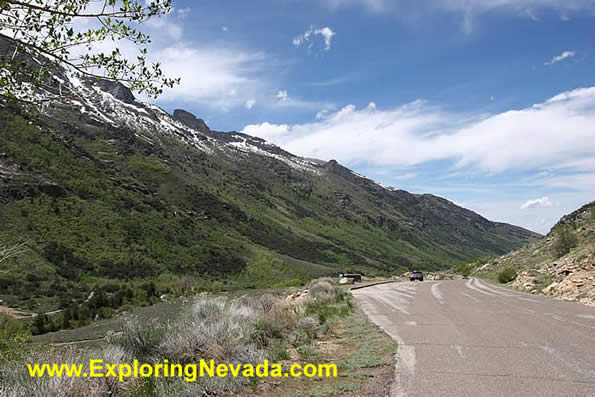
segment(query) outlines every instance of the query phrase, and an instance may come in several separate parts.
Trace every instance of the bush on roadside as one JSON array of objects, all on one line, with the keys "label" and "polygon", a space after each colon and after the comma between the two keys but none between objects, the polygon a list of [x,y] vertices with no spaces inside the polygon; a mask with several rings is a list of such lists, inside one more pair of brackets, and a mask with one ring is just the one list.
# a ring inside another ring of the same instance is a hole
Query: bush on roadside
[{"label": "bush on roadside", "polygon": [[473,270],[473,266],[472,268],[471,264],[464,263],[457,265],[454,270],[456,272],[455,273],[463,275],[464,274],[469,275]]},{"label": "bush on roadside", "polygon": [[309,294],[312,298],[318,301],[328,301],[332,298],[333,290],[333,285],[329,281],[325,280],[316,280],[312,282],[308,285]]},{"label": "bush on roadside", "polygon": [[557,231],[555,240],[552,246],[552,251],[556,258],[559,258],[567,254],[573,248],[578,244],[578,240],[575,234],[567,228],[561,228]]},{"label": "bush on roadside", "polygon": [[507,268],[503,270],[498,274],[497,278],[500,283],[507,283],[512,281],[517,278],[517,273],[515,269],[511,268]]},{"label": "bush on roadside", "polygon": [[6,361],[18,359],[23,352],[24,352],[26,343],[30,340],[31,334],[28,328],[20,321],[13,318],[6,314],[0,313],[0,361]]}]

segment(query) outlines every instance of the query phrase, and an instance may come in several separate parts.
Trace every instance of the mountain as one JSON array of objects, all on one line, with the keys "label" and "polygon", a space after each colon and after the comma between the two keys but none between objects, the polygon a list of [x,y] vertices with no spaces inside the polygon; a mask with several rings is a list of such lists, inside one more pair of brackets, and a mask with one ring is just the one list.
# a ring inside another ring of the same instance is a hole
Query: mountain
[{"label": "mountain", "polygon": [[0,110],[0,222],[4,241],[29,240],[30,253],[2,264],[7,270],[0,274],[0,299],[37,309],[63,307],[74,301],[82,301],[97,284],[155,280],[158,289],[170,291],[240,288],[292,284],[317,276],[348,270],[377,274],[399,273],[411,269],[442,269],[466,258],[504,253],[540,236],[516,226],[492,222],[445,199],[428,194],[418,195],[376,183],[335,162],[298,157],[264,140],[241,133],[212,131],[204,121],[181,109],[170,114],[154,105],[139,102],[125,86],[115,82],[85,78],[59,69],[50,78],[51,91],[68,93],[63,99],[46,104],[38,115],[6,103]]},{"label": "mountain", "polygon": [[516,288],[534,293],[541,293],[559,298],[564,300],[575,301],[595,306],[595,200],[577,210],[561,218],[546,236],[512,252],[483,264],[478,265],[478,271],[474,274],[489,278],[496,278],[497,274],[507,268],[513,268],[519,274],[511,285]]}]

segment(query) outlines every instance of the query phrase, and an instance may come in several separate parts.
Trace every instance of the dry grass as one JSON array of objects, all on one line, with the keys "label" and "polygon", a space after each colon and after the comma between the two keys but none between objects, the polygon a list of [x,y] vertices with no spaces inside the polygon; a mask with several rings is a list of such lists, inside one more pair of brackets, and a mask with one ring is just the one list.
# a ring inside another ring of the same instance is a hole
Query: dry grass
[{"label": "dry grass", "polygon": [[[88,363],[90,359],[104,358],[105,363],[129,363],[135,359],[142,363],[159,363],[166,359],[171,363],[187,364],[212,359],[218,363],[247,364],[260,364],[265,359],[288,359],[290,347],[313,359],[317,356],[313,341],[330,326],[324,322],[350,309],[349,297],[326,280],[318,280],[309,284],[308,298],[295,301],[280,299],[270,294],[254,297],[243,296],[232,301],[221,298],[202,296],[174,320],[167,322],[154,320],[150,321],[131,318],[122,325],[121,330],[106,341],[106,346],[95,350],[68,348],[54,349],[40,353],[32,352],[18,363],[0,363],[0,396],[109,396],[128,395],[189,396],[234,393],[244,389],[249,383],[255,386],[254,380],[239,377],[213,378],[201,378],[190,384],[182,379],[147,378],[131,379],[121,383],[112,378],[30,378],[24,362],[71,363]],[[314,310],[316,315],[307,315],[308,310]]]}]

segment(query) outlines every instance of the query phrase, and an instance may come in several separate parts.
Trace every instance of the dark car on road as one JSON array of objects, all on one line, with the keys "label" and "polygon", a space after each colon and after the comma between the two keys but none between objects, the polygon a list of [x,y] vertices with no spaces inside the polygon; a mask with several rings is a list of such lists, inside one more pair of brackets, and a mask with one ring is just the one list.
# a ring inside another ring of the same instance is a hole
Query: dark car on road
[{"label": "dark car on road", "polygon": [[462,279],[468,279],[468,275],[464,274],[463,276],[462,274]]},{"label": "dark car on road", "polygon": [[420,271],[412,271],[410,277],[410,281],[416,281],[414,280],[423,281],[423,273]]}]

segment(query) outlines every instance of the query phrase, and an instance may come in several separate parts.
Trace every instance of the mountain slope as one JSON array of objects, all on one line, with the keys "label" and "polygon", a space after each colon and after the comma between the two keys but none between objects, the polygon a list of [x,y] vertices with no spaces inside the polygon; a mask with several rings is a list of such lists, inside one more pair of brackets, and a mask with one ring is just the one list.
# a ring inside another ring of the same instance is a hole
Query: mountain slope
[{"label": "mountain slope", "polygon": [[[510,253],[480,265],[479,270],[476,274],[484,277],[493,278],[505,268],[514,268],[519,274],[515,281],[511,283],[513,287],[535,293],[539,292],[566,300],[575,301],[595,306],[595,200],[577,210],[561,218],[546,236]],[[565,244],[560,244],[561,234],[564,235]]]},{"label": "mountain slope", "polygon": [[228,288],[294,283],[315,276],[351,269],[371,273],[394,273],[413,268],[440,269],[466,258],[490,254],[502,254],[539,236],[516,226],[491,222],[442,198],[384,187],[336,163],[297,157],[261,139],[235,132],[212,132],[204,122],[186,111],[176,110],[172,116],[158,107],[138,102],[126,88],[118,83],[90,80],[59,70],[52,77],[56,90],[67,88],[75,94],[47,105],[39,116],[21,115],[19,109],[4,104],[0,114],[0,220],[5,241],[27,238],[33,250],[27,255],[6,264],[8,273],[0,274],[0,297],[37,308],[40,300],[55,308],[85,297],[93,286],[106,280],[153,279],[170,289],[223,288],[217,280],[225,280]]}]

